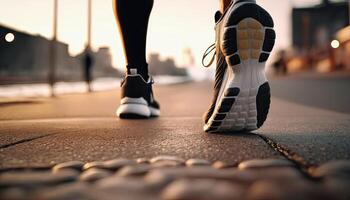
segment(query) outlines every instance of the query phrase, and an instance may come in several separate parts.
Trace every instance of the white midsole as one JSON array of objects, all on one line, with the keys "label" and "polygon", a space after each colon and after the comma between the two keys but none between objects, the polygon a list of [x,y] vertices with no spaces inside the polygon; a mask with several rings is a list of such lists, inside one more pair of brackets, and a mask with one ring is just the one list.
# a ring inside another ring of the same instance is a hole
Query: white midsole
[{"label": "white midsole", "polygon": [[121,104],[118,109],[117,108],[116,114],[118,117],[122,114],[135,114],[146,117],[157,116],[161,115],[160,114],[160,110],[152,107],[150,106],[148,106],[147,101],[143,98],[130,98],[126,97],[121,100]]},{"label": "white midsole", "polygon": [[[237,130],[237,131],[246,129],[249,130],[253,130],[257,129],[257,121],[256,114],[257,116],[256,103],[256,97],[260,86],[267,82],[264,70],[264,63],[258,63],[253,60],[247,60],[238,65],[234,66],[229,66],[225,73],[225,77],[227,77],[226,83],[222,85],[222,91],[220,96],[218,97],[216,109],[206,125],[204,126],[204,130],[208,130],[213,122],[215,122],[215,116],[219,113],[220,105],[225,98],[232,98],[230,97],[225,97],[224,92],[225,91],[230,88],[240,88],[240,93],[235,98],[235,102],[228,113],[226,113],[226,117],[222,122],[217,131],[232,131]],[[233,72],[233,67],[235,70],[235,75]]]}]

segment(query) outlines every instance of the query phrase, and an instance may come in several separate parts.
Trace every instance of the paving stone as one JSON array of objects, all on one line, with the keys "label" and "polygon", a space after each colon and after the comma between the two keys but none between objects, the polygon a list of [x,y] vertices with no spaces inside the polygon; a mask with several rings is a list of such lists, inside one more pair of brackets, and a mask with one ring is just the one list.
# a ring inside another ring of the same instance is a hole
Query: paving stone
[{"label": "paving stone", "polygon": [[169,184],[170,183],[174,180],[172,177],[166,176],[162,173],[153,173],[149,172],[145,177],[143,177],[145,181],[149,184],[154,186],[156,188],[162,188]]},{"label": "paving stone", "polygon": [[96,182],[95,186],[96,190],[101,194],[100,199],[114,199],[110,197],[121,199],[155,199],[156,193],[161,189],[155,185],[149,183],[143,179],[138,177],[122,177],[114,176],[109,178],[103,179],[97,182]]},{"label": "paving stone", "polygon": [[324,164],[317,168],[312,171],[312,175],[316,177],[334,177],[341,178],[350,179],[350,160],[337,160],[339,161],[335,161]]},{"label": "paving stone", "polygon": [[34,199],[47,200],[83,200],[90,199],[87,194],[87,191],[91,190],[88,185],[82,182],[76,182],[78,183],[73,183],[65,184],[58,186],[54,188],[48,188],[38,192],[38,193]]},{"label": "paving stone", "polygon": [[193,179],[212,179],[232,181],[242,183],[249,183],[253,182],[256,178],[252,173],[238,170],[239,169],[220,169],[220,170],[205,166],[201,166],[197,167],[193,167],[189,168],[184,167],[178,168],[163,168],[155,169],[150,172],[146,175],[146,178],[154,176],[155,177],[162,176],[170,181],[182,178]]},{"label": "paving stone", "polygon": [[240,170],[243,171],[250,172],[253,177],[254,177],[256,181],[259,180],[273,180],[277,182],[287,183],[293,181],[305,179],[304,175],[301,172],[294,168],[266,168],[263,170],[258,169],[254,169]]},{"label": "paving stone", "polygon": [[189,166],[206,166],[211,165],[211,162],[208,161],[203,159],[190,159],[186,161],[186,165]]},{"label": "paving stone", "polygon": [[[251,160],[240,163],[237,167],[219,161],[213,164],[205,160],[197,159],[192,159],[185,161],[179,158],[170,156],[160,156],[150,159],[144,158],[133,160],[121,159],[99,162],[92,162],[85,164],[75,161],[58,164],[50,170],[43,171],[17,170],[0,172],[0,199],[52,199],[57,200],[64,199],[113,200],[117,198],[125,200],[144,199],[148,200],[167,199],[242,199],[261,200],[290,199],[311,200],[315,199],[320,200],[326,199],[339,200],[350,200],[350,188],[349,161],[337,161],[325,164],[310,171],[318,179],[307,179],[291,162],[284,160]],[[82,168],[86,169],[80,174]]]},{"label": "paving stone", "polygon": [[207,200],[218,199],[216,200],[224,199],[228,199],[232,200],[237,199],[241,199],[244,197],[245,189],[242,185],[230,183],[231,182],[213,180],[205,179],[200,179],[194,180],[182,179],[176,181],[168,186],[162,193],[162,198],[166,200],[173,200],[194,199]]},{"label": "paving stone", "polygon": [[41,190],[36,192],[37,194],[35,198],[32,199],[49,200],[86,200],[90,199],[88,196],[87,191],[91,190],[88,185],[82,182],[76,182],[78,183],[64,184],[54,188],[49,188]]},{"label": "paving stone", "polygon": [[111,175],[112,173],[109,171],[101,169],[95,168],[91,168],[85,171],[80,175],[79,180],[89,182],[93,182],[100,179],[105,178]]},{"label": "paving stone", "polygon": [[7,190],[1,191],[1,188],[0,191],[0,199],[9,200],[23,200],[28,199],[30,198],[23,189],[17,188],[8,188]]},{"label": "paving stone", "polygon": [[249,169],[260,168],[281,167],[291,167],[295,166],[295,164],[287,160],[283,159],[257,159],[253,160],[250,160],[242,162],[238,165],[238,168],[241,169]]},{"label": "paving stone", "polygon": [[70,169],[74,169],[80,171],[81,171],[84,164],[83,162],[79,161],[71,161],[62,163],[56,165],[52,168],[53,172],[57,172],[61,170]]},{"label": "paving stone", "polygon": [[126,166],[119,170],[116,175],[119,176],[123,177],[126,176],[142,176],[144,175],[156,167],[151,165],[145,164],[139,164],[141,165],[130,166]]},{"label": "paving stone", "polygon": [[138,164],[149,164],[150,162],[151,161],[147,158],[137,158],[136,161]]},{"label": "paving stone", "polygon": [[138,164],[135,162],[137,161],[126,159],[112,159],[114,160],[103,161],[99,161],[87,163],[83,166],[83,169],[86,170],[93,168],[105,169],[108,170],[115,171],[125,166]]},{"label": "paving stone", "polygon": [[100,161],[96,161],[87,163],[83,166],[83,170],[87,170],[91,168],[103,168],[104,166],[104,162]]},{"label": "paving stone", "polygon": [[172,160],[161,160],[159,161],[158,161],[152,164],[155,167],[176,167],[183,166],[184,164],[184,163]]},{"label": "paving stone", "polygon": [[27,187],[31,188],[34,187],[51,185],[55,185],[63,183],[75,181],[76,180],[79,173],[77,171],[73,170],[62,170],[56,173],[51,173],[51,171],[39,172],[7,172],[0,174],[0,188],[3,187]]},{"label": "paving stone", "polygon": [[323,190],[328,191],[331,195],[332,199],[339,200],[349,200],[350,198],[350,180],[348,179],[341,179],[330,177],[328,177],[322,181]]},{"label": "paving stone", "polygon": [[113,170],[117,170],[125,166],[133,165],[137,164],[136,161],[127,159],[112,159],[114,160],[109,160],[104,162],[104,168],[106,169]]},{"label": "paving stone", "polygon": [[272,180],[280,182],[287,182],[302,179],[304,178],[300,172],[295,169],[284,168],[278,169],[274,168],[270,168],[265,170],[239,170],[236,168],[214,169],[214,168],[202,166],[203,167],[181,168],[169,168],[155,169],[148,173],[146,177],[151,176],[163,176],[169,180],[173,180],[181,178],[196,179],[200,178],[205,179],[211,179],[224,180],[241,183],[242,184],[250,184],[256,181],[261,180]]},{"label": "paving stone", "polygon": [[152,158],[150,161],[151,164],[154,164],[158,162],[167,161],[177,162],[179,165],[183,165],[185,164],[185,160],[181,158],[173,156],[159,156]]},{"label": "paving stone", "polygon": [[319,186],[312,182],[300,179],[296,181],[291,181],[280,183],[282,182],[278,182],[271,180],[263,180],[255,182],[250,188],[247,192],[247,199],[250,200],[309,200],[315,200],[332,199],[327,192],[322,190]]},{"label": "paving stone", "polygon": [[221,161],[217,161],[213,163],[212,166],[214,168],[218,169],[222,169],[232,167],[235,165],[231,165]]}]

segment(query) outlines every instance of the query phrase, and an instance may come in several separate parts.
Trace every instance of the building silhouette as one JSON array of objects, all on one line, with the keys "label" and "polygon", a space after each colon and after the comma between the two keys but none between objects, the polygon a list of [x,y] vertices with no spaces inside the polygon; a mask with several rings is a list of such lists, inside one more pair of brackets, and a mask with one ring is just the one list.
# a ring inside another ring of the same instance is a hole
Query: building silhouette
[{"label": "building silhouette", "polygon": [[[23,32],[15,30],[6,26],[0,25],[0,84],[21,83],[47,82],[47,79],[49,71],[49,59],[50,45],[54,42],[38,35],[33,35]],[[57,53],[57,67],[55,72],[56,80],[59,81],[72,81],[83,80],[83,71],[81,65],[81,54],[75,56],[71,56],[68,51],[68,45],[62,42],[56,41]],[[102,47],[96,52],[92,52],[92,55],[96,61],[94,66],[93,77],[118,77],[122,74],[112,67],[112,63],[110,51],[107,47]],[[6,37],[9,33],[15,36],[13,41],[11,42],[6,41]]]},{"label": "building silhouette", "polygon": [[183,76],[187,76],[187,70],[183,68],[178,68],[175,63],[174,59],[170,58],[166,58],[165,60],[160,59],[160,55],[156,53],[151,53],[153,54],[149,54],[148,60],[150,73],[153,75],[166,75]]},{"label": "building silhouette", "polygon": [[299,49],[304,50],[308,50],[312,48],[317,48],[322,47],[329,46],[330,42],[334,39],[337,31],[345,27],[349,24],[349,4],[348,0],[337,2],[331,2],[328,0],[323,0],[321,4],[312,7],[294,8],[292,12],[292,20],[293,46]]}]

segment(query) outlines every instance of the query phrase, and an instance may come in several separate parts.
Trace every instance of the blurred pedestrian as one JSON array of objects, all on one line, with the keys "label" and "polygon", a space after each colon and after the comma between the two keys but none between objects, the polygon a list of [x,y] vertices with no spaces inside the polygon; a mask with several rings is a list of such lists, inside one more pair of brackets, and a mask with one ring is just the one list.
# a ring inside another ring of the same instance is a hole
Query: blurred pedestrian
[{"label": "blurred pedestrian", "polygon": [[281,50],[277,52],[277,56],[276,60],[273,64],[275,74],[278,75],[287,75],[287,65],[286,52],[285,50]]},{"label": "blurred pedestrian", "polygon": [[92,68],[94,63],[94,59],[92,55],[91,50],[87,48],[84,54],[82,64],[83,62],[84,79],[87,85],[89,93],[90,92],[92,92],[91,84],[92,80]]}]

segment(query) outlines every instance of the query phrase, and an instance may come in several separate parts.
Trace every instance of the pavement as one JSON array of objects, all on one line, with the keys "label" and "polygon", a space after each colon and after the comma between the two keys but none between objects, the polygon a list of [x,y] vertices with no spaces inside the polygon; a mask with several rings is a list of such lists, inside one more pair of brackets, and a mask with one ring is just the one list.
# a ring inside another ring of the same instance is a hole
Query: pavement
[{"label": "pavement", "polygon": [[0,199],[113,199],[117,196],[121,199],[342,199],[350,199],[350,110],[348,105],[350,94],[345,92],[349,88],[350,78],[314,78],[293,77],[272,79],[271,84],[273,97],[269,117],[262,129],[249,133],[215,134],[204,133],[202,129],[203,124],[201,116],[211,102],[212,82],[195,82],[155,87],[155,94],[161,105],[162,117],[146,120],[119,120],[114,114],[120,98],[118,90],[83,94],[62,95],[55,98],[17,98],[0,100]]},{"label": "pavement", "polygon": [[[35,166],[46,166],[72,160],[79,160],[85,162],[97,160],[104,160],[120,157],[133,158],[166,155],[178,156],[186,159],[193,158],[201,158],[213,161],[219,160],[233,164],[246,160],[260,158],[275,158],[290,157],[304,167],[319,165],[328,161],[340,159],[350,159],[350,117],[349,106],[344,103],[350,95],[344,93],[345,89],[350,83],[349,79],[320,80],[284,79],[278,79],[271,82],[273,96],[269,117],[263,128],[252,133],[228,134],[207,134],[202,131],[202,114],[208,107],[211,101],[212,83],[207,82],[195,83],[186,83],[167,86],[156,86],[155,93],[161,104],[162,117],[148,120],[121,120],[116,118],[114,114],[119,102],[119,91],[98,92],[90,94],[76,94],[59,96],[53,99],[45,98],[9,99],[5,102],[0,103],[0,164],[0,168]],[[340,107],[329,106],[327,99],[331,99],[333,104],[340,102],[344,112],[338,112]],[[324,88],[323,98],[319,98],[320,94],[318,88]],[[276,151],[272,145],[278,145],[283,147]]]}]

